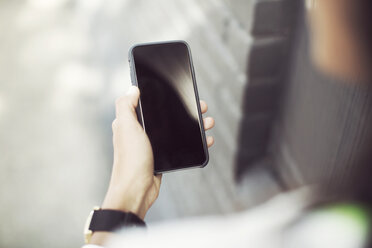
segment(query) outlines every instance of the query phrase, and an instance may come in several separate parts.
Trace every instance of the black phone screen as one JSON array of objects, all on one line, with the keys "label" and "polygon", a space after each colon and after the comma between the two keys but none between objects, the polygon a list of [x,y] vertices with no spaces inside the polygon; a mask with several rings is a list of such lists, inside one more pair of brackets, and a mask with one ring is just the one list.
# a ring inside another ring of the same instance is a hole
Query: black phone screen
[{"label": "black phone screen", "polygon": [[155,172],[159,172],[183,168],[198,166],[203,166],[207,163],[208,157],[205,142],[204,130],[200,118],[201,115],[193,72],[190,53],[187,45],[182,42],[171,42],[169,43],[163,43],[142,45],[138,45],[132,48],[132,57],[135,70],[137,85],[141,91],[140,102],[140,106],[143,118],[143,125],[153,147]]}]

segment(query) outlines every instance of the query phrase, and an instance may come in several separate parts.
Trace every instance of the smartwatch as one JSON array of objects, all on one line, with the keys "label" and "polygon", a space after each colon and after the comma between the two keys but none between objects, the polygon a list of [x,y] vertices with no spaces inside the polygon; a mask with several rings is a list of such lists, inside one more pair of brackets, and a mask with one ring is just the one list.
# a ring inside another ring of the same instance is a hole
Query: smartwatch
[{"label": "smartwatch", "polygon": [[117,210],[106,209],[102,209],[99,207],[94,207],[90,213],[87,219],[85,224],[84,231],[85,243],[89,243],[91,237],[94,231],[98,231],[111,232],[119,228],[126,227],[130,228],[135,227],[147,227],[144,221],[134,214],[129,212],[125,212]]}]

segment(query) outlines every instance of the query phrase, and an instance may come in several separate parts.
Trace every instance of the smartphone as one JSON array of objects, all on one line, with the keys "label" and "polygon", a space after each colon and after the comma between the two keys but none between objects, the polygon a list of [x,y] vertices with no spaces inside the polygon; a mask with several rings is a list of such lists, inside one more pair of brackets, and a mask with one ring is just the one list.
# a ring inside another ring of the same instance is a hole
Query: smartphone
[{"label": "smartphone", "polygon": [[209,158],[198,93],[189,45],[184,41],[168,41],[162,42],[139,44],[132,46],[129,52],[129,60],[132,84],[138,87],[141,93],[136,115],[148,136],[151,143],[154,155],[154,172],[158,173],[194,167],[203,167],[207,165]]}]

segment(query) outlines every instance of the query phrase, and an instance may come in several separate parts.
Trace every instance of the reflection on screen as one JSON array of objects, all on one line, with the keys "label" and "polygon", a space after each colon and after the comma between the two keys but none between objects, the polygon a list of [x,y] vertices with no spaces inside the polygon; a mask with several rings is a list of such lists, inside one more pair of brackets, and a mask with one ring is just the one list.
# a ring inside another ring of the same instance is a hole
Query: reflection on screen
[{"label": "reflection on screen", "polygon": [[134,64],[137,76],[137,80],[141,93],[141,104],[145,129],[148,135],[153,148],[155,163],[155,171],[162,171],[193,166],[202,165],[206,159],[206,155],[204,151],[192,76],[190,61],[188,50],[186,45],[180,42],[170,43],[138,46],[133,49]]}]

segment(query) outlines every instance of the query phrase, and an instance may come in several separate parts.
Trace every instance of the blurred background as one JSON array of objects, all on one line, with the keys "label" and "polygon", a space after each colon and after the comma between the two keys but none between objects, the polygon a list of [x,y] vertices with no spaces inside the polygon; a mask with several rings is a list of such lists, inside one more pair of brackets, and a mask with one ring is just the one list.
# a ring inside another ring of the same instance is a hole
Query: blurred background
[{"label": "blurred background", "polygon": [[[215,138],[215,145],[210,151],[210,164],[205,168],[169,173],[164,176],[160,196],[145,218],[148,223],[193,216],[223,214],[239,211],[255,205],[294,185],[317,180],[325,176],[334,175],[334,182],[345,180],[349,168],[359,161],[355,149],[355,142],[366,147],[371,143],[371,132],[359,132],[372,123],[371,116],[358,120],[371,109],[362,107],[371,103],[371,95],[353,85],[338,84],[316,71],[309,62],[308,49],[308,35],[302,2],[295,0],[202,0],[152,0],[0,0],[0,241],[0,247],[79,247],[83,242],[83,228],[86,217],[94,205],[100,205],[107,187],[112,163],[111,123],[114,118],[114,103],[116,98],[124,93],[130,84],[130,77],[127,56],[128,49],[135,43],[178,39],[186,40],[191,46],[200,98],[206,100],[209,106],[208,114],[216,119],[216,127],[210,132]],[[348,143],[347,137],[357,137]],[[336,170],[335,165],[345,169]]]},{"label": "blurred background", "polygon": [[[184,171],[165,175],[160,198],[146,218],[149,222],[197,215],[225,213],[242,208],[244,201],[238,202],[233,182],[232,151],[227,154],[217,154],[226,145],[233,149],[236,133],[238,121],[230,128],[223,120],[228,117],[217,113],[222,101],[237,101],[224,90],[236,85],[242,87],[245,82],[244,56],[239,56],[241,47],[245,53],[251,41],[248,34],[239,24],[227,1],[173,1],[167,0],[145,1],[117,0],[1,0],[0,5],[0,186],[0,247],[78,247],[83,241],[82,230],[86,217],[93,206],[101,204],[108,183],[112,162],[111,123],[114,118],[114,100],[125,92],[130,83],[127,51],[134,43],[178,39],[189,41],[194,57],[195,67],[201,98],[207,100],[220,132],[215,147],[211,151],[211,161],[206,169]],[[235,104],[231,110],[231,115],[239,115],[239,105]],[[238,39],[229,39],[227,32],[233,32]],[[224,163],[215,164],[221,158]]]}]

